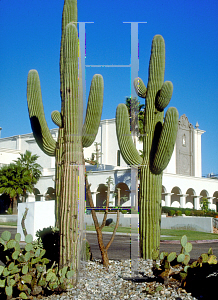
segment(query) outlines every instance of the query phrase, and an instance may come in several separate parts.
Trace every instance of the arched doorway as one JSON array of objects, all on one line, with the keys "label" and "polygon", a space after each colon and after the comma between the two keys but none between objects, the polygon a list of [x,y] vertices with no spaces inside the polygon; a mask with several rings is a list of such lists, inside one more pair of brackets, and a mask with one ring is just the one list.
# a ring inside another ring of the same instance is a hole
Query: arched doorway
[{"label": "arched doorway", "polygon": [[178,187],[174,187],[171,191],[172,195],[171,196],[171,206],[174,207],[178,207],[179,209],[180,205],[180,195],[182,194],[180,188]]},{"label": "arched doorway", "polygon": [[45,200],[48,200],[46,201],[51,200],[56,200],[56,198],[55,189],[52,187],[48,187],[47,192],[46,190]]},{"label": "arched doorway", "polygon": [[101,207],[106,206],[107,190],[107,188],[105,184],[100,184],[97,190],[96,201],[96,207],[98,207],[103,208]]},{"label": "arched doorway", "polygon": [[214,196],[213,203],[215,205],[215,209],[217,213],[218,211],[218,191],[216,191],[215,193],[214,191],[213,198]]},{"label": "arched doorway", "polygon": [[193,209],[194,207],[194,196],[196,195],[195,191],[191,188],[189,188],[186,192],[186,193],[188,196],[186,198],[186,202],[185,206],[186,208],[190,208]]},{"label": "arched doorway", "polygon": [[201,191],[200,196],[205,197],[203,198],[208,198],[209,194],[207,190],[205,190],[205,189]]},{"label": "arched doorway", "polygon": [[[118,189],[117,191],[118,187],[120,190],[120,204],[121,206],[125,206],[125,204],[128,200],[129,202],[130,196],[130,191],[127,185],[128,184],[126,184],[122,182],[121,182],[117,184],[115,190],[115,206],[119,205],[118,204]],[[130,206],[129,204],[128,206]]]},{"label": "arched doorway", "polygon": [[33,193],[35,197],[35,201],[40,201],[41,200],[40,191],[36,188],[34,188],[33,191]]}]

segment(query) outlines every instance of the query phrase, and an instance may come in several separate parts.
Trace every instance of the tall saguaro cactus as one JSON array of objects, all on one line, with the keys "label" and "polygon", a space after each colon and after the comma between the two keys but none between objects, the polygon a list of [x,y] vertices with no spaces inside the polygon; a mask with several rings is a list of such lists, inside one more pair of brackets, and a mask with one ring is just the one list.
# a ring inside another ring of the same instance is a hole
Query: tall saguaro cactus
[{"label": "tall saguaro cactus", "polygon": [[39,146],[43,152],[50,156],[55,156],[56,160],[56,177],[55,181],[56,189],[56,225],[60,230],[60,268],[72,265],[74,270],[77,271],[80,257],[80,240],[78,227],[82,226],[82,221],[83,214],[78,214],[78,199],[82,208],[84,207],[84,191],[85,178],[81,177],[83,166],[83,147],[89,147],[95,139],[98,129],[101,117],[103,101],[103,79],[101,75],[94,75],[91,85],[86,113],[86,117],[83,125],[83,109],[82,86],[81,61],[79,55],[77,24],[77,1],[73,0],[65,0],[64,5],[62,19],[62,32],[60,56],[60,72],[61,112],[55,111],[52,112],[52,120],[59,128],[58,137],[57,141],[54,140],[46,123],[42,101],[40,83],[38,74],[36,70],[30,70],[28,75],[27,86],[27,97],[30,120],[34,136]]},{"label": "tall saguaro cactus", "polygon": [[129,128],[130,129],[128,112],[125,104],[119,104],[116,113],[116,129],[118,142],[123,158],[128,165],[137,165],[140,169],[140,184],[139,207],[139,220],[140,246],[141,256],[145,259],[151,258],[154,251],[159,251],[160,241],[161,202],[162,177],[162,173],[169,163],[174,147],[177,135],[178,119],[178,113],[177,109],[172,107],[168,109],[164,119],[164,109],[168,104],[171,98],[173,90],[173,84],[168,81],[164,82],[165,62],[165,43],[162,36],[158,35],[153,37],[149,69],[149,75],[147,89],[141,79],[137,77],[134,81],[134,86],[139,97],[145,98],[145,108],[143,138],[143,153],[142,158],[139,154],[133,143]]}]

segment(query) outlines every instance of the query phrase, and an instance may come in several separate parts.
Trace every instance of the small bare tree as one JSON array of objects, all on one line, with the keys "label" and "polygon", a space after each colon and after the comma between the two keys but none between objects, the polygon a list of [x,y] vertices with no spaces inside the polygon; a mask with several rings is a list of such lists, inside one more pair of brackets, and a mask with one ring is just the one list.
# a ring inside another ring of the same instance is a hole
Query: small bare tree
[{"label": "small bare tree", "polygon": [[93,152],[90,159],[85,159],[85,163],[86,162],[92,165],[97,165],[98,168],[99,162],[100,164],[99,160],[103,153],[101,152],[99,151],[101,151],[99,147],[100,145],[101,147],[101,143],[94,142],[96,143],[94,143],[95,149],[94,154]]},{"label": "small bare tree", "polygon": [[103,237],[102,230],[106,223],[108,213],[109,201],[110,191],[110,187],[112,183],[112,181],[111,177],[109,177],[106,183],[107,187],[107,192],[106,205],[103,220],[101,225],[100,226],[96,215],[96,209],[94,205],[90,188],[91,184],[88,183],[88,179],[86,175],[86,193],[87,199],[89,202],[91,208],[91,212],[95,227],[97,234],[98,241],[100,252],[101,252],[102,260],[103,265],[107,268],[109,264],[109,260],[107,252],[110,246],[113,241],[119,224],[120,210],[120,190],[118,187],[118,199],[117,214],[117,218],[113,233],[112,234],[111,238],[107,245],[105,246],[103,242]]}]

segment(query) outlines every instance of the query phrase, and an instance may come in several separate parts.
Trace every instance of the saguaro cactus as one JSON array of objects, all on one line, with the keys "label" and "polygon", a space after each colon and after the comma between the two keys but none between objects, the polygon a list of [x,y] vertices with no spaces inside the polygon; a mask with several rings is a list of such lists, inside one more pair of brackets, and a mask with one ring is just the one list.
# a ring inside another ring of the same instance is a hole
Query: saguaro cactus
[{"label": "saguaro cactus", "polygon": [[[83,147],[89,147],[95,139],[98,129],[101,117],[103,101],[103,79],[101,75],[94,75],[91,85],[86,113],[86,117],[83,125],[83,107],[81,66],[79,55],[77,24],[77,1],[73,0],[65,0],[64,5],[62,19],[62,32],[60,58],[61,112],[55,111],[52,112],[52,121],[59,127],[58,140],[54,140],[50,132],[45,119],[42,101],[40,83],[38,74],[36,70],[30,70],[28,75],[27,86],[27,97],[30,120],[34,136],[40,148],[49,156],[55,156],[56,160],[56,225],[60,231],[60,268],[72,264],[73,270],[77,271],[80,255],[80,239],[78,227],[82,226],[82,215],[78,215],[78,199],[85,195],[83,194],[85,179],[80,177],[83,166]],[[83,197],[82,201],[86,201]],[[84,203],[80,203],[83,207]]]},{"label": "saguaro cactus", "polygon": [[162,173],[170,161],[177,135],[178,119],[178,113],[176,108],[169,108],[166,113],[165,118],[163,123],[164,109],[168,104],[171,98],[173,90],[173,84],[168,81],[164,82],[165,62],[165,44],[162,36],[158,35],[153,37],[149,69],[149,76],[147,88],[139,77],[134,80],[134,85],[138,96],[146,99],[145,104],[143,143],[143,153],[142,158],[139,154],[133,143],[129,129],[130,129],[128,112],[125,104],[119,104],[116,113],[116,129],[118,141],[122,156],[127,164],[132,165],[137,165],[140,169],[140,184],[139,207],[139,220],[140,246],[141,256],[145,259],[151,258],[154,251],[159,251],[160,239],[161,203]]}]

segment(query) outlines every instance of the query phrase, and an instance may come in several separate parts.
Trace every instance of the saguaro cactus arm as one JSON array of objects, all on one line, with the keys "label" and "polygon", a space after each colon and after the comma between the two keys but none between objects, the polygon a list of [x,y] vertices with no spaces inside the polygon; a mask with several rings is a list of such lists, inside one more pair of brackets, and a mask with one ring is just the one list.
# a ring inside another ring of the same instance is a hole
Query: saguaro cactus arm
[{"label": "saguaro cactus arm", "polygon": [[42,101],[41,90],[40,82],[38,72],[35,70],[30,70],[28,74],[27,85],[27,97],[29,114],[31,125],[33,132],[33,134],[39,146],[43,152],[50,156],[54,156],[55,154],[56,143],[52,136],[50,132],[45,118],[43,105]]},{"label": "saguaro cactus arm", "polygon": [[144,98],[146,97],[146,94],[147,90],[142,79],[138,77],[139,78],[135,78],[134,83],[134,87],[136,92],[139,97]]},{"label": "saguaro cactus arm", "polygon": [[82,132],[82,143],[83,147],[89,147],[94,141],[97,134],[99,125],[101,118],[103,102],[103,91],[104,87],[103,78],[101,75],[97,74],[96,73],[93,77],[90,89],[87,108],[85,121],[83,125]]},{"label": "saguaro cactus arm", "polygon": [[116,128],[118,143],[124,160],[127,164],[132,165],[138,165],[142,163],[142,159],[139,154],[134,144],[131,136],[130,129],[129,117],[127,108],[125,104],[119,104],[116,111]]},{"label": "saguaro cactus arm", "polygon": [[56,125],[60,128],[64,127],[63,126],[63,120],[62,116],[60,112],[56,110],[57,111],[53,111],[51,114],[52,121],[53,121],[55,125]]},{"label": "saguaro cactus arm", "polygon": [[158,143],[156,152],[155,152],[153,160],[150,162],[150,166],[151,170],[154,174],[161,174],[162,172],[167,166],[171,158],[173,152],[176,139],[177,135],[178,121],[178,112],[176,108],[172,107],[171,107],[167,110],[164,123]]}]

